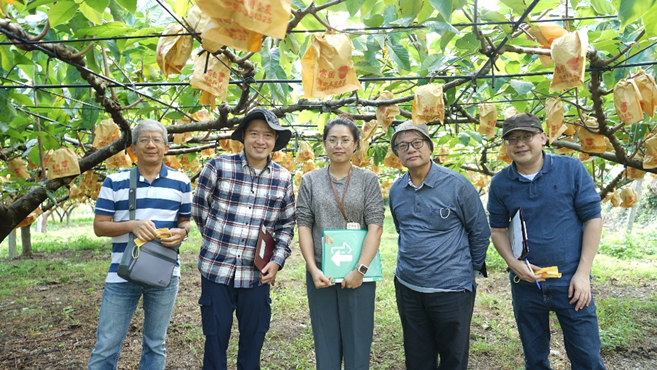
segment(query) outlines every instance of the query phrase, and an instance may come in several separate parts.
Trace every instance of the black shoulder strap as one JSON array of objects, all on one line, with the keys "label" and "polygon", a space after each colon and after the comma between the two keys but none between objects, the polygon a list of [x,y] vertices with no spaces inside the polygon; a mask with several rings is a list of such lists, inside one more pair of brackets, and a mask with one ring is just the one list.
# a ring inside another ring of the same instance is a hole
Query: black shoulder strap
[{"label": "black shoulder strap", "polygon": [[135,220],[136,204],[136,199],[137,177],[137,168],[133,167],[130,171],[130,178],[129,201],[129,210],[130,220]]}]

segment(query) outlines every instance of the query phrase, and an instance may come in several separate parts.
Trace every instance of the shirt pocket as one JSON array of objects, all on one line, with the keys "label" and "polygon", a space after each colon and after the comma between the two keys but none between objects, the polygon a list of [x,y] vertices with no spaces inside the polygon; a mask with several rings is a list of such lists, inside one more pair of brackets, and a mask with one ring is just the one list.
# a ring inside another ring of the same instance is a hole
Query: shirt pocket
[{"label": "shirt pocket", "polygon": [[429,222],[434,230],[443,231],[449,231],[458,226],[460,223],[459,219],[453,206],[448,205],[436,204],[429,204]]}]

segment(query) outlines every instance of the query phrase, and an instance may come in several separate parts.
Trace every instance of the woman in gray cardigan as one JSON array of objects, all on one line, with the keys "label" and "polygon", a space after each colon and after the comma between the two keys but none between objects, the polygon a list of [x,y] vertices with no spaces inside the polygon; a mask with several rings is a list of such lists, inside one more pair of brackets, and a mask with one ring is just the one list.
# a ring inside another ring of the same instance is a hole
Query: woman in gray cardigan
[{"label": "woman in gray cardigan", "polygon": [[[350,157],[358,148],[360,136],[359,131],[353,121],[344,115],[327,122],[323,134],[323,140],[329,163],[327,167],[314,170],[302,176],[297,201],[297,219],[300,249],[306,262],[306,283],[315,347],[317,370],[340,370],[344,358],[344,370],[368,370],[374,322],[375,282],[363,282],[363,277],[378,250],[383,229],[384,211],[383,199],[377,177],[373,172],[352,165]],[[325,276],[321,269],[322,247],[321,238],[324,229],[340,229],[353,228],[368,230],[355,270],[348,273],[340,284],[336,285],[331,277]]]}]

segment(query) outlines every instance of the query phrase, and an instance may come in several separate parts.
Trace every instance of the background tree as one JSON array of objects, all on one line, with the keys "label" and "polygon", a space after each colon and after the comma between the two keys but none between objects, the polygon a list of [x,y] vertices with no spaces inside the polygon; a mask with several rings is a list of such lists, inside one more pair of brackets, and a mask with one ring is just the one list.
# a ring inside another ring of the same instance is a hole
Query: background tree
[{"label": "background tree", "polygon": [[[201,93],[188,84],[193,71],[193,60],[188,61],[179,74],[165,78],[157,66],[155,49],[165,27],[171,23],[184,24],[192,3],[185,1],[94,0],[81,2],[70,0],[5,0],[1,5],[0,33],[5,36],[0,45],[0,168],[4,168],[0,212],[0,240],[39,206],[47,210],[64,198],[76,176],[47,180],[44,175],[47,152],[65,146],[77,151],[81,172],[92,170],[101,175],[108,171],[103,161],[128,147],[131,123],[144,117],[163,121],[172,135],[193,132],[191,140],[172,146],[169,154],[184,157],[189,162],[202,157],[202,149],[217,148],[247,110],[259,105],[273,110],[296,135],[287,150],[294,154],[303,140],[318,148],[317,136],[330,115],[348,113],[364,123],[376,119],[376,107],[396,104],[401,109],[392,126],[411,118],[414,90],[429,83],[443,84],[445,120],[432,123],[432,134],[448,165],[476,176],[490,176],[506,164],[497,159],[504,110],[512,109],[544,116],[546,98],[559,96],[565,104],[566,122],[581,127],[585,115],[597,118],[598,129],[582,129],[605,135],[611,147],[604,153],[594,154],[586,164],[603,197],[629,180],[617,168],[643,169],[644,144],[655,128],[648,117],[628,127],[619,120],[613,104],[613,89],[620,79],[632,77],[642,68],[654,75],[657,6],[653,0],[528,1],[424,0],[374,0],[294,1],[284,40],[263,36],[261,52],[247,52],[225,47],[212,56],[230,61],[231,75],[227,98],[215,108],[200,104]],[[335,30],[347,33],[354,47],[353,62],[363,88],[359,91],[323,99],[302,99],[300,60],[314,33]],[[557,92],[548,91],[555,66],[544,67],[539,57],[551,54],[530,34],[530,27],[553,21],[569,31],[587,31],[590,46],[586,54],[586,82],[581,86]],[[90,148],[96,125],[110,117],[121,129],[122,137],[99,149]],[[368,157],[375,167],[382,165],[393,128],[379,129],[371,136]],[[496,134],[491,137],[478,134],[480,103],[494,103],[499,113]],[[9,177],[8,161],[22,157],[32,165],[27,179]],[[553,141],[552,147],[583,151],[576,136]],[[204,108],[212,111],[211,119],[198,121],[193,114]],[[195,53],[200,51],[200,35],[185,26],[194,40]],[[382,177],[394,177],[398,170],[382,168]]]}]

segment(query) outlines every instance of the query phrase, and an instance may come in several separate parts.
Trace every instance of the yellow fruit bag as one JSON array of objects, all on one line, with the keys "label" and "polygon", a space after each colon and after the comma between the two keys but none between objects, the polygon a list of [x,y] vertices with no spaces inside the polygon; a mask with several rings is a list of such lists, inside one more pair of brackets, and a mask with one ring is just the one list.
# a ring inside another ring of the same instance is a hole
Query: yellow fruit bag
[{"label": "yellow fruit bag", "polygon": [[111,118],[101,121],[95,129],[94,134],[94,139],[91,147],[98,149],[102,148],[106,146],[121,136],[120,128],[115,124]]},{"label": "yellow fruit bag", "polygon": [[512,162],[511,158],[508,155],[505,144],[503,142],[502,145],[501,145],[498,153],[497,160],[499,160],[504,162],[507,164],[511,164]]},{"label": "yellow fruit bag", "polygon": [[412,119],[414,124],[418,124],[429,123],[437,120],[442,124],[444,121],[444,106],[442,85],[428,84],[416,88],[412,109]]},{"label": "yellow fruit bag", "polygon": [[629,187],[625,187],[621,192],[620,196],[623,202],[619,205],[624,208],[632,208],[638,199],[638,195],[637,193],[633,188]]},{"label": "yellow fruit bag", "polygon": [[578,87],[584,83],[586,54],[588,49],[588,36],[586,31],[575,31],[577,32],[568,33],[554,40],[551,46],[551,56],[555,65],[555,70],[549,90],[550,92],[559,91],[569,88]]},{"label": "yellow fruit bag", "polygon": [[645,113],[651,118],[654,116],[657,105],[657,86],[654,79],[652,75],[647,75],[644,70],[640,70],[637,75],[633,79],[640,93],[641,97],[641,107],[644,113]]},{"label": "yellow fruit bag", "polygon": [[[592,153],[604,153],[607,146],[603,135],[592,132],[583,127],[579,127],[579,137],[581,145],[581,150],[585,152]],[[584,125],[589,128],[596,129],[598,128],[598,123],[596,119],[592,117],[584,116],[585,120]]]},{"label": "yellow fruit bag", "polygon": [[[554,23],[542,23],[530,27],[527,31],[530,35],[534,37],[539,44],[546,49],[550,49],[554,40],[566,34],[567,32],[564,28]],[[543,67],[549,67],[552,63],[552,57],[545,55],[538,55]]]},{"label": "yellow fruit bag", "polygon": [[328,32],[311,35],[312,39],[309,46],[301,60],[302,72],[302,84],[305,98],[320,98],[360,89],[361,85],[357,78],[353,65],[352,56],[352,45],[348,36],[341,33]]},{"label": "yellow fruit bag", "polygon": [[214,110],[215,101],[215,97],[223,101],[226,99],[228,86],[230,77],[230,72],[227,66],[231,63],[224,55],[214,56],[207,52],[203,52],[200,56],[196,56],[194,72],[190,80],[190,85],[194,88],[201,89],[204,93],[199,102],[202,104],[210,104]]},{"label": "yellow fruit bag", "polygon": [[177,170],[181,168],[182,166],[180,162],[176,156],[172,155],[168,155],[163,157],[163,163],[168,167]]},{"label": "yellow fruit bag", "polygon": [[307,141],[301,141],[300,144],[299,150],[296,155],[295,162],[300,163],[301,163],[305,162],[309,160],[314,161],[315,158],[313,149]]},{"label": "yellow fruit bag", "polygon": [[[179,74],[189,58],[193,47],[193,40],[191,35],[185,36],[164,36],[159,38],[157,49],[157,63],[166,79],[171,74]],[[164,29],[163,34],[167,35],[188,33],[180,23],[171,23]]]},{"label": "yellow fruit bag", "polygon": [[[392,105],[378,106],[376,112],[376,118],[379,124],[383,130],[387,132],[388,129],[394,120],[396,116],[400,114],[400,108],[395,104]],[[394,99],[394,94],[388,91],[384,91],[378,96],[377,100],[390,100]]]},{"label": "yellow fruit bag", "polygon": [[9,171],[12,172],[12,176],[15,176],[21,178],[28,178],[31,176],[27,170],[27,166],[26,162],[22,159],[17,157],[7,162]]},{"label": "yellow fruit bag", "polygon": [[564,118],[564,110],[563,103],[559,97],[555,97],[546,99],[545,107],[546,113],[546,123],[549,143],[552,144],[552,142],[561,136],[567,129]]},{"label": "yellow fruit bag", "polygon": [[657,137],[653,136],[648,139],[644,142],[645,154],[643,160],[643,168],[648,169],[657,168]]},{"label": "yellow fruit bag", "polygon": [[641,108],[641,95],[635,83],[631,80],[621,79],[614,88],[614,103],[617,114],[620,120],[626,124],[633,124],[643,119],[643,112]]},{"label": "yellow fruit bag", "polygon": [[377,128],[379,124],[379,120],[371,120],[367,122],[363,122],[361,133],[361,140],[366,141],[370,139],[373,135]]},{"label": "yellow fruit bag", "polygon": [[491,103],[482,103],[480,106],[480,112],[478,132],[483,135],[490,137],[494,137],[497,120],[497,109],[495,105]]},{"label": "yellow fruit bag", "polygon": [[398,157],[393,152],[391,147],[388,147],[388,150],[384,158],[383,164],[387,167],[396,169],[401,170],[403,167]]},{"label": "yellow fruit bag", "polygon": [[106,160],[106,168],[110,169],[111,168],[128,168],[132,166],[132,161],[130,156],[122,151],[112,156]]},{"label": "yellow fruit bag", "polygon": [[213,18],[231,19],[243,28],[280,39],[284,39],[286,34],[288,22],[290,18],[292,0],[197,0],[197,4],[204,13]]},{"label": "yellow fruit bag", "polygon": [[63,146],[62,148],[55,150],[49,161],[48,168],[48,180],[70,176],[77,175],[81,173],[77,157],[75,153],[72,149]]}]

